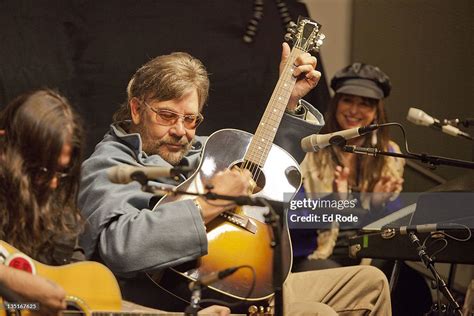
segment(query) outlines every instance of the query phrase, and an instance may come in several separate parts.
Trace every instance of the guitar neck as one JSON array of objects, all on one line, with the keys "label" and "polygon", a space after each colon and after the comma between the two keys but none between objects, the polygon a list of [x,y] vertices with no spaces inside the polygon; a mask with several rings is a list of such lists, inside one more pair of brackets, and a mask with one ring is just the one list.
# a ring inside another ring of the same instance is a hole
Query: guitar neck
[{"label": "guitar neck", "polygon": [[292,49],[292,50],[269,101],[263,116],[260,122],[244,159],[262,167],[266,160],[273,143],[277,131],[286,108],[296,81],[296,79],[293,75],[295,61],[300,54],[305,52],[297,47]]}]

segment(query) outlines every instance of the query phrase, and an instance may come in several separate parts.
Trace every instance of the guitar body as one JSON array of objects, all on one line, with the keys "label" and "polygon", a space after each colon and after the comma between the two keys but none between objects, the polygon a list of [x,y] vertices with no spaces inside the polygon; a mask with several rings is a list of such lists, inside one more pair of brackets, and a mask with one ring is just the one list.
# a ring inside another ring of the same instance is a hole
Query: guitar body
[{"label": "guitar body", "polygon": [[[87,315],[91,315],[91,310],[120,311],[122,306],[122,302],[120,290],[117,282],[111,271],[102,264],[95,262],[89,262],[85,261],[56,267],[42,264],[28,257],[4,241],[0,241],[0,251],[6,258],[5,264],[15,268],[24,269],[26,265],[33,274],[39,275],[58,284],[66,291],[67,295],[68,310],[80,311]],[[21,312],[21,315],[30,315],[31,313],[25,310]],[[0,316],[6,315],[5,310],[0,308]],[[0,298],[0,306],[3,304]]]},{"label": "guitar body", "polygon": [[[208,254],[200,258],[195,267],[176,267],[172,269],[186,281],[195,280],[204,275],[234,266],[249,265],[255,269],[256,275],[256,286],[249,299],[257,301],[270,297],[273,292],[273,250],[271,246],[271,229],[264,221],[263,215],[269,210],[259,207],[239,208],[220,216],[207,225],[208,249]],[[179,189],[183,191],[205,193],[205,183],[210,183],[210,179],[218,172],[242,162],[253,137],[250,133],[233,129],[225,129],[216,132],[209,137],[205,145],[200,165],[195,173],[185,182],[180,185]],[[298,163],[285,151],[276,145],[272,145],[265,163],[254,180],[260,188],[253,196],[284,202],[292,198],[301,185],[301,178]],[[240,299],[246,298],[252,283],[253,275],[249,269],[241,269],[232,275],[213,284],[210,288],[228,296]],[[282,241],[284,247],[282,264],[283,278],[284,280],[290,271],[292,262],[292,250],[286,223],[286,216],[284,216],[284,226]],[[183,196],[165,196],[159,204],[178,200],[196,198],[190,195]],[[184,300],[189,298],[189,293],[185,294]]]}]

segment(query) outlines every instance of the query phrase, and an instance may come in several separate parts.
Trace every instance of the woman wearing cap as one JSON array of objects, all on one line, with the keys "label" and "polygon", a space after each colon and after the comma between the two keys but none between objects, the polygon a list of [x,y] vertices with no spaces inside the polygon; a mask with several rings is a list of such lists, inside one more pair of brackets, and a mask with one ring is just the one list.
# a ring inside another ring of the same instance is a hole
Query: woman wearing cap
[{"label": "woman wearing cap", "polygon": [[[302,165],[304,189],[309,198],[315,194],[319,196],[334,192],[345,193],[360,192],[360,205],[370,213],[375,213],[388,208],[395,209],[393,205],[397,193],[401,191],[403,181],[404,159],[382,156],[374,157],[343,152],[339,146],[329,146],[317,152],[308,153]],[[375,124],[387,123],[387,118],[383,101],[389,94],[391,89],[389,78],[377,67],[368,64],[354,63],[337,72],[331,82],[331,87],[336,93],[330,101],[325,117],[326,123],[320,133],[328,133]],[[347,145],[354,145],[362,147],[374,147],[384,151],[400,152],[399,146],[389,139],[387,128],[380,128],[373,132],[347,141]],[[326,259],[331,255],[337,236],[337,229],[333,229],[322,234],[318,238],[318,248],[308,257],[312,259]],[[301,233],[296,239],[303,241]],[[299,260],[295,258],[297,270]],[[304,262],[304,266],[303,270],[309,269]],[[296,245],[296,248],[303,247],[303,245]],[[325,268],[328,263],[321,265]],[[374,192],[376,194],[365,194]],[[347,264],[344,259],[342,263]]]},{"label": "woman wearing cap", "polygon": [[[309,198],[314,194],[319,196],[332,192],[345,193],[360,192],[360,206],[368,211],[368,215],[375,214],[380,217],[400,208],[401,204],[397,197],[402,188],[405,159],[385,156],[374,157],[343,152],[339,146],[329,146],[316,153],[308,153],[302,164],[304,189]],[[377,67],[368,64],[354,63],[337,72],[331,82],[331,87],[336,93],[330,101],[325,117],[326,123],[320,133],[327,133],[374,124],[387,123],[387,117],[383,102],[390,94],[391,86],[388,76]],[[338,229],[334,228],[320,233],[316,238],[314,230],[292,230],[292,239],[295,251],[300,250],[300,256],[294,259],[294,271],[301,271],[333,267],[359,263],[347,256],[348,250],[347,239],[341,238],[342,234],[351,235],[353,231],[341,231],[338,238]],[[402,263],[400,269],[397,285],[392,293],[394,315],[420,315],[429,310],[431,303],[431,293],[422,276]],[[399,146],[388,138],[388,128],[380,128],[373,132],[347,141],[347,145],[354,145],[362,147],[375,147],[382,151],[400,152]],[[388,277],[391,273],[392,262],[377,260],[373,264],[383,269]]]},{"label": "woman wearing cap", "polygon": [[[383,156],[374,157],[366,155],[359,155],[343,152],[338,146],[329,146],[317,153],[309,153],[302,165],[305,191],[309,193],[346,192],[381,192],[385,193],[400,192],[402,188],[404,160],[399,158]],[[377,67],[371,65],[355,63],[337,72],[331,82],[331,86],[336,93],[330,102],[325,116],[326,124],[320,133],[330,133],[342,130],[375,124],[387,123],[387,118],[383,101],[389,94],[391,89],[389,78]],[[347,145],[354,145],[362,147],[374,147],[384,151],[400,152],[399,146],[389,139],[388,128],[380,128],[373,132],[347,141]],[[392,196],[387,194],[372,194],[369,200],[362,201],[363,207],[369,209],[378,209],[388,202]]]}]

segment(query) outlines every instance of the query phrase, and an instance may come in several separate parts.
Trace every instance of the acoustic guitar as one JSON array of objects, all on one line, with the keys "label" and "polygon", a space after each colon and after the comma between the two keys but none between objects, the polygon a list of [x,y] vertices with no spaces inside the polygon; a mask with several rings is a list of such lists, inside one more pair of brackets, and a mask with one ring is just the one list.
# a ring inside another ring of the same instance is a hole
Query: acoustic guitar
[{"label": "acoustic guitar", "polygon": [[[66,292],[67,310],[60,312],[60,315],[111,316],[140,315],[152,316],[155,315],[171,315],[180,316],[185,313],[159,312],[149,312],[145,311],[135,312],[126,312],[122,311],[122,299],[118,283],[110,270],[106,267],[98,262],[86,261],[60,266],[49,266],[38,262],[32,259],[4,241],[0,240],[0,264],[4,264],[10,267],[22,270],[37,275],[41,276],[54,282],[62,287]],[[30,316],[34,315],[34,311],[33,307],[39,307],[36,302],[6,302],[0,296],[0,316],[17,315],[23,315]],[[261,308],[254,307],[249,312],[249,316],[256,316],[273,315],[267,310],[265,311]],[[8,306],[16,307],[8,310]],[[242,314],[231,314],[234,315],[244,315]]]},{"label": "acoustic guitar", "polygon": [[[178,186],[179,190],[204,194],[206,185],[217,172],[236,166],[247,169],[252,173],[255,187],[251,195],[283,202],[285,198],[290,199],[289,195],[296,193],[301,185],[301,175],[298,164],[291,155],[273,143],[277,131],[296,81],[292,74],[295,59],[301,54],[319,47],[322,42],[323,35],[319,33],[321,25],[307,18],[300,17],[298,23],[291,32],[295,43],[256,131],[254,135],[235,129],[226,129],[215,132],[208,139],[204,147],[201,161],[197,170],[189,179]],[[193,267],[179,266],[171,268],[180,281],[190,282],[215,271],[220,271],[232,266],[251,265],[256,271],[256,286],[248,298],[248,293],[253,280],[253,275],[249,269],[242,269],[231,276],[212,284],[210,288],[227,297],[252,301],[259,301],[271,297],[273,293],[272,279],[273,257],[271,230],[264,222],[264,214],[269,210],[262,208],[251,208],[247,209],[238,207],[231,211],[227,211],[207,225],[208,254],[200,258]],[[287,226],[285,227],[282,239],[284,259],[282,265],[285,280],[290,271],[292,263],[292,250]],[[190,195],[173,196],[169,194],[160,200],[158,205],[173,201],[194,198]],[[184,296],[166,285],[158,283],[162,288],[186,301],[190,298],[188,292]],[[161,276],[149,275],[157,281]]]},{"label": "acoustic guitar", "polygon": [[[112,272],[106,267],[100,263],[87,261],[54,267],[42,264],[30,258],[12,246],[5,242],[0,240],[0,256],[3,260],[5,265],[47,278],[63,287],[67,294],[68,314],[65,310],[64,314],[85,315],[101,315],[91,312],[100,310],[107,311],[120,311],[122,306],[122,301],[120,289],[116,280]],[[0,307],[0,316],[6,315],[4,309]],[[30,315],[27,309],[20,314],[25,315]],[[3,307],[3,303],[0,299],[0,303]]]}]

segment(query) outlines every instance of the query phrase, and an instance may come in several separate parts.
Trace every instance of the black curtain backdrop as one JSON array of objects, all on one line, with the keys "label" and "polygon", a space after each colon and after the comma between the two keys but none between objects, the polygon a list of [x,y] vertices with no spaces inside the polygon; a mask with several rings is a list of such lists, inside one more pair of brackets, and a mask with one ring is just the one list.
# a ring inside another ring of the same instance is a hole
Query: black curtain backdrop
[{"label": "black curtain backdrop", "polygon": [[[252,44],[243,43],[242,37],[253,12],[253,1],[231,0],[202,1],[182,0],[170,1],[142,0],[138,1],[48,0],[34,0],[0,1],[0,106],[5,104],[20,93],[42,87],[56,88],[70,99],[83,117],[87,132],[87,155],[91,152],[108,128],[113,113],[125,99],[125,90],[129,79],[136,69],[151,58],[176,51],[185,51],[203,61],[211,75],[211,88],[209,101],[204,111],[205,121],[198,131],[199,135],[207,135],[219,129],[231,127],[254,132],[277,81],[282,41],[285,33],[275,0],[264,0],[264,15],[260,22],[258,32]],[[323,112],[330,96],[324,76],[318,87],[305,98]],[[286,0],[289,12],[296,22],[298,15],[309,16],[305,5],[292,0]],[[321,58],[319,57],[318,70],[323,72]]]}]

